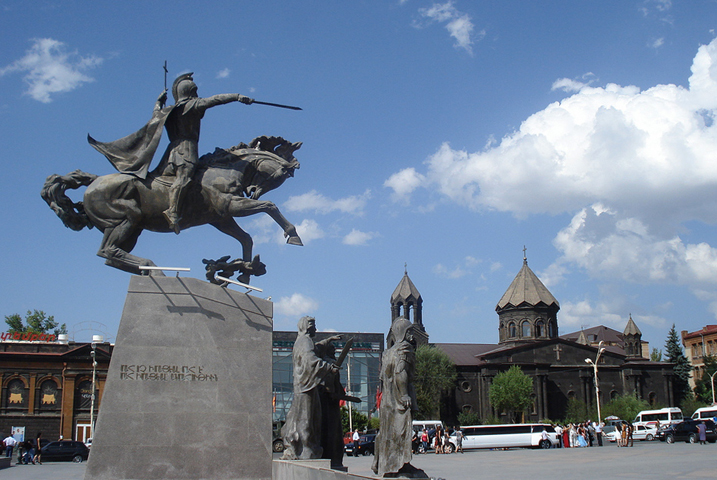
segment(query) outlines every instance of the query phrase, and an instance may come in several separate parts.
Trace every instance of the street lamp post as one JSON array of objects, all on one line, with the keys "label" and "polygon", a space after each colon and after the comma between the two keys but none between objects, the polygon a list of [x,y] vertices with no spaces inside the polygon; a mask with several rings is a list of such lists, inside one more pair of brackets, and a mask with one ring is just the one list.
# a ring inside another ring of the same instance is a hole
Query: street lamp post
[{"label": "street lamp post", "polygon": [[714,372],[714,373],[710,375],[711,380],[712,394],[712,404],[715,405],[715,392],[714,381],[714,377],[717,373],[717,371]]},{"label": "street lamp post", "polygon": [[592,365],[594,373],[594,381],[595,385],[597,408],[598,412],[598,425],[602,421],[599,391],[598,374],[598,366],[599,360],[602,354],[606,350],[602,346],[603,342],[601,340],[598,345],[598,350],[594,363],[590,358],[586,358],[585,362]]},{"label": "street lamp post", "polygon": [[93,438],[95,429],[95,403],[96,381],[96,369],[97,365],[96,356],[96,349],[97,345],[94,341],[91,345],[92,349],[90,353],[91,354],[93,370],[92,377],[91,409],[91,434]]}]

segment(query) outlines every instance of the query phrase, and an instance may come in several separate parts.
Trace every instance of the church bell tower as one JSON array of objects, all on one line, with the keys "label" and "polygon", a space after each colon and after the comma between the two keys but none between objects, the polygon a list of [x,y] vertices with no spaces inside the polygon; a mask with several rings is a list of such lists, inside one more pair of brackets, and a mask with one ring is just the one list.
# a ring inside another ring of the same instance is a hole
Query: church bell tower
[{"label": "church bell tower", "polygon": [[505,293],[496,306],[496,311],[499,317],[499,344],[509,344],[557,338],[558,334],[557,312],[560,308],[559,303],[535,274],[528,266],[527,258],[524,251],[523,266]]},{"label": "church bell tower", "polygon": [[403,316],[414,324],[415,337],[417,345],[428,344],[428,335],[422,321],[422,306],[423,300],[421,295],[407,274],[407,269],[405,269],[403,277],[391,296],[391,319],[392,323],[396,318]]}]

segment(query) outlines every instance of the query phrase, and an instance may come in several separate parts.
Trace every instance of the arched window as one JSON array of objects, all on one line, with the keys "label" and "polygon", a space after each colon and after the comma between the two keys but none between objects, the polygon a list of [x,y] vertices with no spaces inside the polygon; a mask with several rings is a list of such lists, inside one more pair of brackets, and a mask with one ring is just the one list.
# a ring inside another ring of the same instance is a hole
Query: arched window
[{"label": "arched window", "polygon": [[545,325],[542,319],[536,322],[536,329],[535,336],[538,337],[544,337],[545,335]]},{"label": "arched window", "polygon": [[515,323],[511,322],[509,325],[509,337],[512,338],[516,337],[517,336],[516,327]]},{"label": "arched window", "polygon": [[531,337],[531,327],[529,322],[525,320],[522,324],[522,337]]},{"label": "arched window", "polygon": [[53,380],[46,380],[41,383],[39,390],[39,396],[38,401],[40,410],[53,410],[58,408],[60,403],[59,392],[56,382]]},{"label": "arched window", "polygon": [[20,378],[16,378],[9,381],[7,385],[7,389],[6,408],[13,408],[26,409],[27,407],[28,397],[24,382]]}]

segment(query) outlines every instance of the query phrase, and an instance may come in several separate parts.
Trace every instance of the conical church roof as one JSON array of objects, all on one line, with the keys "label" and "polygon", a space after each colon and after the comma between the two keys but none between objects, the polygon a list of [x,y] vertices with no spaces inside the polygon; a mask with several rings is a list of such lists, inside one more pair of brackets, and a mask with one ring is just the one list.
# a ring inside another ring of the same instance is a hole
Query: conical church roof
[{"label": "conical church roof", "polygon": [[517,307],[522,305],[533,306],[537,306],[542,303],[546,306],[554,305],[559,309],[559,303],[545,286],[528,266],[526,258],[521,269],[505,293],[497,304],[496,310],[501,310],[507,307]]},{"label": "conical church roof", "polygon": [[627,324],[623,333],[623,335],[641,335],[641,332],[633,320],[630,314]]},{"label": "conical church roof", "polygon": [[410,301],[416,302],[422,301],[421,295],[409,277],[406,270],[404,275],[391,296],[391,304],[400,303],[407,303]]}]

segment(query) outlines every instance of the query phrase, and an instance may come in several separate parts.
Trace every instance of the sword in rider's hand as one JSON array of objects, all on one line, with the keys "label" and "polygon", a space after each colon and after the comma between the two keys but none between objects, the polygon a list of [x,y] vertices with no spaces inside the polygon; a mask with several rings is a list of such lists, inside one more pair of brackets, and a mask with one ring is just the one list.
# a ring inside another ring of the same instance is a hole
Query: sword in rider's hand
[{"label": "sword in rider's hand", "polygon": [[302,108],[294,106],[285,105],[267,102],[260,101],[256,100],[253,100],[252,103],[255,104],[265,105],[270,106],[288,109],[295,110],[302,110]]}]

